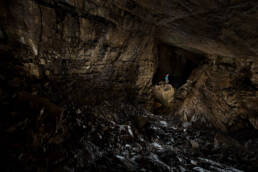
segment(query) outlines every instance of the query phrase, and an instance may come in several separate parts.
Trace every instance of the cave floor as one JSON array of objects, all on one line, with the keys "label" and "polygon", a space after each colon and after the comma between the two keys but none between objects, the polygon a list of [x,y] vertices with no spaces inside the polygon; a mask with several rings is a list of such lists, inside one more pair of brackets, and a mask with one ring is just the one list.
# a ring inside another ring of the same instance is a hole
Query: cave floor
[{"label": "cave floor", "polygon": [[53,86],[47,81],[37,81],[25,79],[15,75],[11,77],[13,67],[11,66],[0,78],[1,85],[0,89],[1,111],[0,121],[1,147],[1,160],[0,171],[65,171],[69,172],[92,171],[143,171],[163,172],[170,171],[256,171],[258,167],[258,136],[256,130],[248,130],[226,135],[204,125],[200,122],[190,123],[183,123],[176,119],[152,114],[139,105],[117,100],[110,101],[104,100],[94,105],[75,103],[69,100],[69,94],[64,92],[73,90],[69,81]]},{"label": "cave floor", "polygon": [[[6,160],[2,164],[3,171],[68,171],[72,172],[77,171],[157,171],[163,172],[170,171],[253,171],[257,170],[258,146],[258,140],[257,133],[248,131],[243,131],[231,136],[227,136],[211,128],[204,127],[197,123],[183,123],[178,120],[155,115],[139,107],[124,103],[115,104],[106,101],[94,107],[70,104],[65,107],[65,110],[60,119],[54,122],[49,116],[46,110],[42,109],[32,116],[26,109],[13,110],[12,114],[20,117],[13,120],[1,120],[3,129],[1,145],[3,159]],[[22,115],[22,113],[27,114],[27,116]]]}]

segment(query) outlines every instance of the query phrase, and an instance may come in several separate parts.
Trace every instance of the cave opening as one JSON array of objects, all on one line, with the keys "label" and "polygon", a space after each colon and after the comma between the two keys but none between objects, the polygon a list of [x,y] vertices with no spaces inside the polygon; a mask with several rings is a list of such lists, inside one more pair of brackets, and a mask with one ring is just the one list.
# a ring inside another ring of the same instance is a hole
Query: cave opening
[{"label": "cave opening", "polygon": [[153,85],[157,85],[160,81],[164,81],[166,73],[167,74],[169,74],[169,82],[174,88],[178,88],[185,84],[190,75],[194,69],[204,62],[204,55],[186,50],[166,44],[167,43],[159,43],[158,46],[158,65],[152,81]]}]

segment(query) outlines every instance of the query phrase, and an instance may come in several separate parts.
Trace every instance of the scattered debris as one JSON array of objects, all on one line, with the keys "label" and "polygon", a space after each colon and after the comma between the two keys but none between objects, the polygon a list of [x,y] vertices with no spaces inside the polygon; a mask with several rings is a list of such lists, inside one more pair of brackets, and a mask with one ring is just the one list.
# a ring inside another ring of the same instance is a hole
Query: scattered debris
[{"label": "scattered debris", "polygon": [[[17,171],[17,169],[24,169],[24,171],[112,171],[116,172],[149,171],[161,172],[180,171],[229,171],[233,172],[250,171],[257,169],[258,142],[257,135],[248,131],[244,132],[236,138],[220,134],[212,128],[201,128],[197,121],[187,122],[183,122],[164,116],[154,115],[143,108],[123,102],[108,101],[106,100],[94,106],[85,104],[77,104],[73,102],[65,103],[55,104],[57,96],[42,96],[52,87],[47,84],[42,85],[43,92],[35,87],[32,87],[31,92],[25,91],[20,91],[16,92],[17,87],[7,87],[15,90],[13,94],[7,93],[13,96],[2,96],[3,108],[6,112],[1,116],[1,120],[3,157],[5,166],[3,171]],[[6,91],[2,89],[2,95],[6,95]],[[32,92],[38,92],[34,96]]]}]

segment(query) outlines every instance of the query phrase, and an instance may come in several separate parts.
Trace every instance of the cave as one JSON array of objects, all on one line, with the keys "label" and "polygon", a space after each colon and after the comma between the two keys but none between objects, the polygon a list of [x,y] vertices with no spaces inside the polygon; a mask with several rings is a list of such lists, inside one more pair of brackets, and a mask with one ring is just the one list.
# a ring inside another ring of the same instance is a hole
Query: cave
[{"label": "cave", "polygon": [[[258,0],[252,0],[121,0],[0,0],[0,9],[0,145],[1,157],[0,172],[33,172],[38,171],[59,172],[132,172],[213,171],[217,172],[226,171],[232,172],[257,171],[258,167],[258,42],[257,22],[258,10]],[[164,75],[169,73],[169,83],[164,83]]]},{"label": "cave", "polygon": [[164,81],[165,75],[169,73],[169,84],[171,84],[176,89],[186,83],[186,82],[193,70],[204,63],[204,56],[205,55],[196,53],[173,46],[169,45],[165,43],[159,43],[157,47],[158,51],[158,57],[157,68],[155,74],[154,74],[152,82],[154,85],[159,83],[160,81]]}]

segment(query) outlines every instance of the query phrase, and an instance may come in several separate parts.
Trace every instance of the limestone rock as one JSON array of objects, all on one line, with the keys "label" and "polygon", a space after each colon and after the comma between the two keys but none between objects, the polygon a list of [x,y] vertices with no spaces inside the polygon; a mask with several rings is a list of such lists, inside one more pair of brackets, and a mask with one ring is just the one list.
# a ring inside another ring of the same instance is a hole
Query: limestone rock
[{"label": "limestone rock", "polygon": [[[200,119],[204,118],[212,123],[217,128],[224,131],[233,131],[248,127],[250,122],[254,128],[257,128],[257,116],[258,112],[257,105],[257,87],[254,87],[251,81],[253,77],[251,68],[250,67],[250,60],[240,58],[236,59],[227,60],[223,59],[217,59],[217,64],[213,65],[205,65],[199,68],[199,72],[192,74],[191,78],[197,81],[192,87],[189,94],[184,97],[176,97],[177,104],[173,104],[178,107],[176,114],[186,118],[188,120],[192,119],[194,116]],[[184,92],[184,90],[179,90],[179,92]]]},{"label": "limestone rock", "polygon": [[[150,99],[151,79],[155,71],[155,54],[156,50],[154,36],[154,26],[149,24],[140,22],[129,14],[125,14],[125,11],[116,6],[110,1],[99,1],[95,2],[78,0],[80,1],[71,1],[40,1],[24,0],[17,2],[4,0],[0,4],[0,21],[1,29],[6,34],[10,41],[6,44],[7,48],[2,49],[12,49],[11,55],[23,63],[28,74],[37,78],[45,76],[57,81],[61,78],[79,80],[84,89],[78,84],[74,84],[75,90],[79,90],[80,98],[77,97],[73,99],[82,99],[82,97],[96,97],[96,91],[101,97],[103,92],[106,94],[113,92],[105,97],[120,97],[135,96],[134,100],[138,98],[147,103]],[[93,91],[95,95],[90,95]],[[90,90],[94,87],[94,91]]]},{"label": "limestone rock", "polygon": [[217,133],[214,138],[214,146],[217,147],[223,146],[226,147],[232,147],[232,146],[242,151],[246,151],[242,145],[236,140],[228,136],[223,135],[219,133]]},{"label": "limestone rock", "polygon": [[[155,0],[101,0],[95,1],[85,0],[67,1],[61,0],[55,1],[43,0],[39,1],[29,0],[21,0],[17,2],[13,0],[1,0],[0,5],[0,56],[13,58],[15,63],[21,63],[28,75],[38,78],[47,78],[57,82],[71,83],[71,89],[67,89],[60,83],[61,94],[69,95],[71,99],[94,104],[101,102],[105,99],[123,99],[142,103],[150,108],[152,103],[152,84],[153,77],[158,68],[158,56],[165,56],[163,52],[164,48],[158,48],[158,44],[166,44],[175,46],[193,52],[201,54],[206,58],[205,64],[200,66],[189,77],[195,83],[190,85],[190,89],[181,89],[189,86],[179,88],[175,96],[173,111],[189,120],[194,116],[204,117],[222,130],[233,130],[245,127],[248,121],[257,129],[257,61],[258,51],[257,13],[258,2],[254,0],[247,1],[243,0],[230,0],[226,1],[216,0],[197,1],[193,0],[165,0],[161,1]],[[167,106],[171,104],[174,93],[174,88],[169,87],[169,92],[161,88],[154,88],[154,95],[163,105]],[[179,70],[175,68],[178,74],[187,69],[183,68]],[[193,60],[198,64],[199,60]],[[183,62],[178,61],[182,66]],[[181,60],[186,58],[177,58]]]},{"label": "limestone rock", "polygon": [[253,63],[251,67],[251,74],[252,72],[251,80],[253,84],[257,87],[258,87],[258,60],[254,60],[256,61],[253,61]]},{"label": "limestone rock", "polygon": [[142,129],[143,128],[147,125],[150,120],[148,117],[144,116],[139,116],[135,117],[135,124],[138,129]]},{"label": "limestone rock", "polygon": [[167,107],[169,107],[171,103],[173,100],[173,98],[175,91],[172,85],[168,84],[163,84],[159,85],[155,85],[153,88],[153,94],[156,99],[163,105]]},{"label": "limestone rock", "polygon": [[17,95],[17,99],[18,101],[27,105],[29,105],[30,108],[38,111],[43,108],[50,114],[51,118],[51,119],[55,120],[61,116],[64,110],[63,108],[59,107],[56,105],[52,103],[46,98],[41,97],[37,96],[35,96],[27,92],[19,92]]},{"label": "limestone rock", "polygon": [[194,140],[190,140],[190,142],[192,146],[193,149],[198,149],[200,147],[198,142]]},{"label": "limestone rock", "polygon": [[32,63],[25,63],[24,66],[24,70],[31,76],[38,78],[40,78],[40,72],[38,66]]}]

